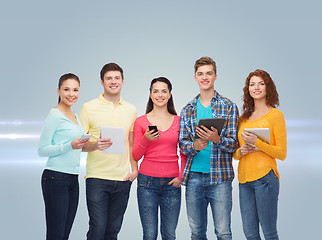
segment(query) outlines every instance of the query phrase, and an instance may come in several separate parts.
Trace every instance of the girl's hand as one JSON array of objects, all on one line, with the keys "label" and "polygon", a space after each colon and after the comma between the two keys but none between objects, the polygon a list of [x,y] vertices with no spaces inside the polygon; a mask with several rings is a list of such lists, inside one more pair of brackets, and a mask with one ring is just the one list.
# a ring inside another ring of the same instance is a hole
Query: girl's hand
[{"label": "girl's hand", "polygon": [[239,154],[242,156],[243,156],[250,153],[255,152],[255,148],[256,147],[252,146],[245,144],[246,145],[242,145],[239,150]]},{"label": "girl's hand", "polygon": [[241,134],[242,138],[246,144],[250,144],[254,145],[256,142],[258,138],[256,135],[246,131],[243,131]]},{"label": "girl's hand", "polygon": [[175,178],[172,179],[168,184],[168,185],[172,185],[177,188],[179,188],[181,184],[181,180],[179,180],[179,179],[175,177]]},{"label": "girl's hand", "polygon": [[145,135],[146,138],[151,141],[155,140],[160,137],[160,133],[157,131],[158,132],[154,132],[154,130],[149,131],[149,129],[147,129],[144,135]]},{"label": "girl's hand", "polygon": [[81,149],[87,144],[89,140],[88,139],[80,140],[80,138],[76,138],[78,139],[73,140],[71,143],[73,149]]}]

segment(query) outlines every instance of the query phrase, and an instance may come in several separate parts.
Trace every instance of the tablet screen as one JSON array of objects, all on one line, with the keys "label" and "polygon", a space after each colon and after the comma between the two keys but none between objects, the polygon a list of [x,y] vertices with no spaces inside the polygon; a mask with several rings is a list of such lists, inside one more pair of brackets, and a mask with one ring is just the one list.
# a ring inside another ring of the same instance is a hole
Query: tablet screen
[{"label": "tablet screen", "polygon": [[202,125],[206,127],[211,130],[211,126],[217,129],[218,133],[218,135],[221,135],[221,132],[224,126],[226,119],[224,118],[206,118],[204,119],[200,119],[198,125],[199,128]]}]

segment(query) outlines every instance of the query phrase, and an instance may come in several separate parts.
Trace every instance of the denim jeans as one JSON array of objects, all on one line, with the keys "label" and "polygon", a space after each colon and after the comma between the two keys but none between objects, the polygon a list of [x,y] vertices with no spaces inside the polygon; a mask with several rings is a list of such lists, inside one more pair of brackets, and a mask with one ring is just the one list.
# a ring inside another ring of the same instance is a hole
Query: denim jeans
[{"label": "denim jeans", "polygon": [[210,184],[210,173],[189,172],[186,188],[186,203],[188,219],[191,230],[191,240],[206,240],[207,238],[206,231],[207,233],[207,210],[209,202],[211,207],[216,235],[218,240],[232,240],[231,225],[232,195],[232,185],[231,181],[222,183],[215,185]]},{"label": "denim jeans", "polygon": [[127,207],[132,181],[119,181],[109,180],[94,178],[87,178],[86,181],[86,195],[87,205],[89,217],[89,230],[87,234],[87,240],[116,240],[122,224],[125,211]]},{"label": "denim jeans", "polygon": [[277,211],[278,205],[279,183],[279,179],[275,174],[272,169],[268,174],[261,178],[257,180],[251,182],[243,183],[244,184],[239,183],[239,189],[240,207],[243,225],[244,234],[248,240],[260,240],[259,228],[259,224],[260,224],[264,235],[266,240],[278,240],[277,227]]},{"label": "denim jeans", "polygon": [[41,182],[43,195],[45,204],[46,224],[47,229],[46,232],[46,240],[67,240],[69,236],[75,217],[78,205],[79,197],[79,190],[78,175],[76,175],[44,169]]},{"label": "denim jeans", "polygon": [[178,221],[181,203],[181,187],[177,188],[172,185],[167,184],[174,178],[164,178],[152,177],[141,174],[139,174],[138,179],[137,195],[139,211],[140,216],[143,229],[143,240],[156,240],[158,235],[158,208],[160,207],[161,226],[160,224],[162,240],[172,240],[176,239],[176,229]]}]

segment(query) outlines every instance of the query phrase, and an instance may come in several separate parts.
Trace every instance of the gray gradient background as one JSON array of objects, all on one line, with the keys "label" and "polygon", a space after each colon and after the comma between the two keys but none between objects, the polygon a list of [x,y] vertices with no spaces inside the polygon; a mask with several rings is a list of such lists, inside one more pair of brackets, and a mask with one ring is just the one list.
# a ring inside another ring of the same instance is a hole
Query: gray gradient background
[{"label": "gray gradient background", "polygon": [[[77,113],[83,103],[98,96],[102,91],[99,81],[99,71],[104,64],[112,61],[120,64],[125,72],[125,83],[122,94],[125,99],[137,106],[139,116],[143,114],[148,97],[149,82],[155,77],[166,76],[173,82],[173,96],[178,113],[184,105],[198,93],[198,88],[193,79],[193,63],[202,56],[211,56],[217,62],[218,76],[215,87],[220,93],[236,102],[241,107],[242,87],[249,72],[259,68],[269,72],[276,84],[280,95],[281,109],[286,117],[288,132],[288,156],[285,162],[278,162],[281,180],[278,227],[281,239],[318,239],[320,234],[322,165],[321,160],[322,113],[318,104],[321,98],[321,23],[321,3],[317,1],[174,1],[20,1],[1,2],[0,13],[0,77],[1,81],[0,130],[0,208],[1,212],[0,225],[1,239],[44,239],[45,230],[44,209],[40,186],[40,178],[46,159],[37,157],[36,150],[43,121],[51,107],[57,104],[56,90],[58,79],[63,73],[72,72],[81,78],[80,97],[74,109]],[[136,183],[134,183],[128,209],[119,239],[141,239],[141,229],[136,200]],[[84,191],[85,153],[82,162],[80,181],[81,190],[79,207],[70,239],[74,240],[85,239],[88,223]],[[232,227],[234,239],[244,239],[241,226],[238,197],[237,177],[234,181]],[[189,239],[190,233],[183,201],[177,234],[178,240]],[[22,134],[35,136],[27,139],[10,139],[7,134]],[[210,217],[208,231],[209,239],[215,239]]]}]

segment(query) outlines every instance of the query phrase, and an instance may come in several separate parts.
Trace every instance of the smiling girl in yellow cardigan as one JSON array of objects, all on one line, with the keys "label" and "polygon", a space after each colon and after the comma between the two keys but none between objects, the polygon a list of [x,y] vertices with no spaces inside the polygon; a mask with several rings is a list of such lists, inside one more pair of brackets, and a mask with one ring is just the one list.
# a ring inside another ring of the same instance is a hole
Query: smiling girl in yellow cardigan
[{"label": "smiling girl in yellow cardigan", "polygon": [[[287,147],[287,137],[285,121],[283,114],[276,108],[279,104],[279,97],[274,83],[269,74],[261,69],[250,73],[246,80],[243,99],[243,115],[241,116],[238,137],[238,148],[234,154],[234,158],[239,161],[238,172],[240,207],[244,233],[247,239],[260,239],[259,228],[260,223],[265,239],[270,239],[279,240],[276,225],[277,219],[277,212],[279,188],[279,175],[275,158],[282,160],[286,159]],[[270,144],[266,143],[253,134],[243,130],[251,128],[270,128]]]}]

